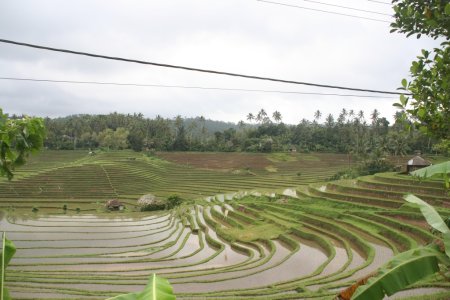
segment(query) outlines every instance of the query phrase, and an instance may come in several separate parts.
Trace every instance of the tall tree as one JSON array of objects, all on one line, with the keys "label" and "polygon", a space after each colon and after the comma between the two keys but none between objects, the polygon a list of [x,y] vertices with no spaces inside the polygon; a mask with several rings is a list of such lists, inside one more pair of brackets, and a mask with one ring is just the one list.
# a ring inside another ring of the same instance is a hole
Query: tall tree
[{"label": "tall tree", "polygon": [[361,124],[362,123],[363,123],[365,118],[364,115],[364,111],[362,110],[361,109],[358,113],[358,118]]},{"label": "tall tree", "polygon": [[255,118],[253,114],[252,113],[248,113],[247,117],[246,117],[249,122],[252,122]]},{"label": "tall tree", "polygon": [[257,122],[262,123],[260,122],[264,122],[267,116],[267,114],[265,110],[263,109],[261,109],[257,114],[256,118],[255,118]]},{"label": "tall tree", "polygon": [[371,114],[372,125],[376,125],[380,114],[378,110],[376,109],[375,108]]},{"label": "tall tree", "polygon": [[320,119],[322,115],[323,114],[319,111],[321,110],[317,110],[314,114],[314,119],[318,122]]},{"label": "tall tree", "polygon": [[277,111],[275,111],[272,116],[273,116],[274,121],[278,123],[281,122],[282,118],[281,113]]}]

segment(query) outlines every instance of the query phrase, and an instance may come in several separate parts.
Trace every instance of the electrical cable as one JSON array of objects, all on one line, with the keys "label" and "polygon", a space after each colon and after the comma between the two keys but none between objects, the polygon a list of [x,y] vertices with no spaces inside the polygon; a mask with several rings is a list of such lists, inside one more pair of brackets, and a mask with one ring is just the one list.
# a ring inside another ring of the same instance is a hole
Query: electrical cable
[{"label": "electrical cable", "polygon": [[351,17],[361,19],[369,20],[378,22],[391,23],[390,21],[360,16],[353,15],[342,13],[331,11],[306,7],[290,4],[278,2],[263,0],[257,0],[258,2],[262,2],[277,5],[301,9],[308,10],[325,13],[343,16]]},{"label": "electrical cable", "polygon": [[287,94],[315,95],[324,96],[352,97],[367,98],[394,99],[397,97],[389,97],[369,95],[345,94],[325,93],[309,92],[291,91],[271,90],[251,89],[231,88],[209,87],[195,86],[173,85],[151,84],[127,83],[108,82],[86,81],[61,80],[45,79],[28,78],[6,77],[0,77],[0,80],[24,81],[39,82],[61,83],[80,84],[106,85],[123,86],[151,87],[168,88],[194,89],[209,90],[231,91],[250,92],[274,93]]},{"label": "electrical cable", "polygon": [[391,5],[393,4],[391,3],[380,1],[372,0],[368,0],[368,1],[382,4]]},{"label": "electrical cable", "polygon": [[392,16],[392,15],[385,13],[378,12],[369,10],[360,9],[352,7],[344,6],[333,4],[318,1],[308,0],[299,0],[301,1],[319,4],[322,5],[328,6],[341,8],[351,10],[368,13],[381,15],[388,16]]},{"label": "electrical cable", "polygon": [[347,87],[333,85],[321,84],[297,81],[272,78],[235,73],[204,69],[175,65],[152,62],[126,58],[96,54],[65,49],[61,49],[39,45],[26,43],[3,39],[0,39],[0,42],[10,44],[39,49],[57,52],[67,53],[71,54],[105,59],[119,61],[148,65],[191,71],[237,77],[260,80],[292,84],[334,89],[347,90],[363,92],[384,94],[399,95],[405,95],[405,93],[386,91],[359,88]]}]

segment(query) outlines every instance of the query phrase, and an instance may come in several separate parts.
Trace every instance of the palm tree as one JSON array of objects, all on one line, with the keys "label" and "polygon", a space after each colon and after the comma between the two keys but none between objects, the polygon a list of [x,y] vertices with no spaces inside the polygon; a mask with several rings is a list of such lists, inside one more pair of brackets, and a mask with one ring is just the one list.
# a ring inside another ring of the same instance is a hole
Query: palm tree
[{"label": "palm tree", "polygon": [[316,119],[317,121],[321,118],[322,114],[320,111],[321,110],[317,110],[314,114],[315,121]]},{"label": "palm tree", "polygon": [[282,118],[281,113],[277,111],[273,112],[273,118],[277,123],[281,122]]},{"label": "palm tree", "polygon": [[358,118],[360,121],[364,120],[364,111],[362,110],[361,109],[358,113]]},{"label": "palm tree", "polygon": [[380,114],[378,110],[376,109],[375,108],[371,114],[371,118],[373,126],[375,124],[376,124],[377,121]]},{"label": "palm tree", "polygon": [[355,117],[354,116],[355,114],[353,109],[350,109],[348,113],[349,118]]},{"label": "palm tree", "polygon": [[326,126],[330,128],[333,127],[334,123],[334,118],[332,114],[328,114],[327,118],[326,119]]},{"label": "palm tree", "polygon": [[256,121],[259,122],[264,121],[267,116],[267,114],[264,109],[261,109],[258,113],[256,117]]},{"label": "palm tree", "polygon": [[253,114],[251,113],[250,112],[247,116],[247,120],[250,122],[252,122],[255,118]]}]

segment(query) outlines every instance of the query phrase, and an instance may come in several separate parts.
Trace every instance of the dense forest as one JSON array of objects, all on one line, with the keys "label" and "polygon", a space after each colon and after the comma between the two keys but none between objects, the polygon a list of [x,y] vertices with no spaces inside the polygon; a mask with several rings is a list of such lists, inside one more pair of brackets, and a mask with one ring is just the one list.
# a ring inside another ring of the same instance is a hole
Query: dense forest
[{"label": "dense forest", "polygon": [[113,113],[106,115],[76,115],[60,118],[44,118],[47,131],[45,146],[50,149],[123,149],[130,148],[136,151],[148,150],[153,151],[245,151],[252,152],[297,151],[306,152],[313,151],[324,152],[347,153],[363,158],[373,155],[402,155],[419,150],[426,153],[442,153],[438,142],[416,130],[406,130],[407,124],[397,115],[393,125],[375,109],[367,118],[363,112],[343,109],[337,117],[330,114],[323,118],[321,111],[316,111],[312,121],[304,119],[296,125],[289,125],[282,122],[281,114],[276,111],[270,116],[262,109],[255,114],[249,113],[246,117],[247,122],[241,121],[237,124],[208,120],[202,117],[192,118],[183,118],[179,116],[173,119],[168,119],[158,116],[154,119],[146,118],[141,114],[125,114]]}]

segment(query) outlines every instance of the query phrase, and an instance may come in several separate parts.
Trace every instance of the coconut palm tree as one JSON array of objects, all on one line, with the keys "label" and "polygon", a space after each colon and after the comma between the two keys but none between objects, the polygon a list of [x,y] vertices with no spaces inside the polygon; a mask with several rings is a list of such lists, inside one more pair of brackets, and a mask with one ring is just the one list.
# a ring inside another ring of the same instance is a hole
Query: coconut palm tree
[{"label": "coconut palm tree", "polygon": [[364,119],[364,111],[362,110],[361,109],[358,113],[358,118],[361,123],[364,123],[362,122]]},{"label": "coconut palm tree", "polygon": [[251,113],[249,113],[246,118],[247,118],[248,121],[251,122],[255,119],[254,115]]},{"label": "coconut palm tree", "polygon": [[274,120],[278,123],[281,122],[282,118],[281,113],[277,111],[273,112],[273,116],[272,114]]},{"label": "coconut palm tree", "polygon": [[319,111],[321,110],[317,110],[314,114],[314,117],[317,122],[321,117],[322,115],[323,114]]},{"label": "coconut palm tree", "polygon": [[371,114],[371,118],[373,126],[374,125],[376,124],[380,114],[378,110],[376,109],[375,108]]},{"label": "coconut palm tree", "polygon": [[257,113],[256,120],[256,121],[260,123],[261,122],[266,120],[267,114],[264,109],[262,109]]}]

